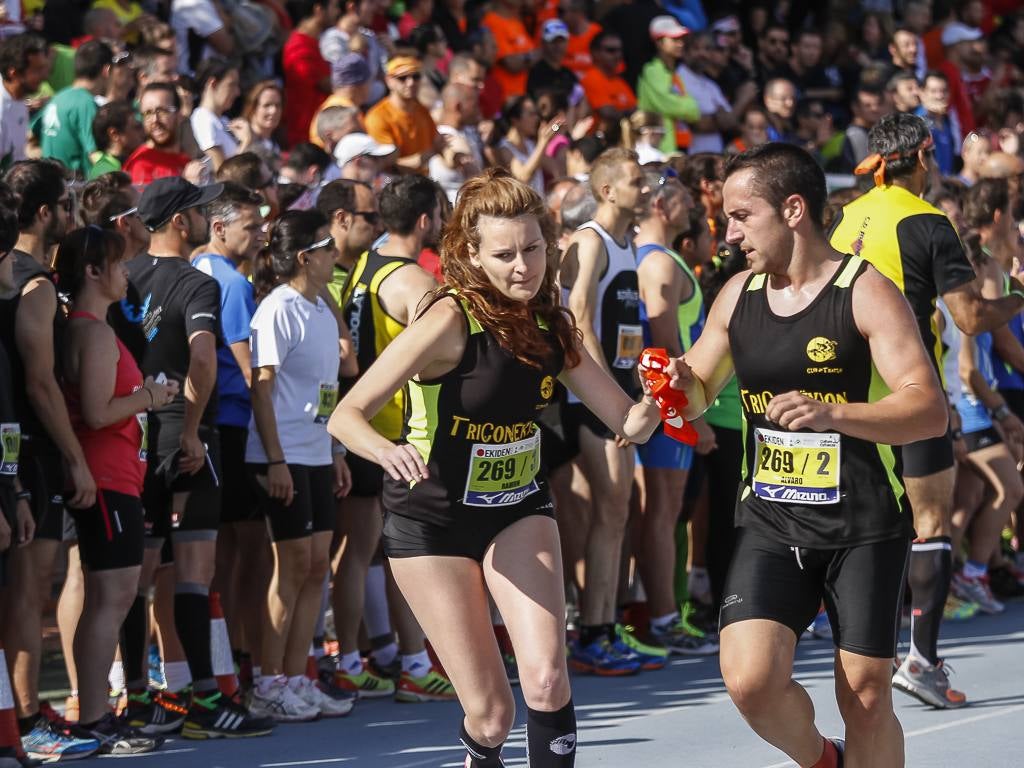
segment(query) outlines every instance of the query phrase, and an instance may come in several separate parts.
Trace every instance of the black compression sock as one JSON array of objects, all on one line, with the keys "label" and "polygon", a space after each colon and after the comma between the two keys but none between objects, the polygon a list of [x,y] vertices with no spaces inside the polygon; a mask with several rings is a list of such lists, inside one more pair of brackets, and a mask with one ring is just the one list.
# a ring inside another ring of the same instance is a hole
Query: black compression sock
[{"label": "black compression sock", "polygon": [[581,625],[579,637],[580,646],[584,648],[606,636],[606,625]]},{"label": "black compression sock", "polygon": [[40,717],[40,713],[38,710],[35,714],[22,718],[18,718],[18,725],[21,735],[24,736],[31,732],[34,728]]},{"label": "black compression sock", "polygon": [[546,712],[527,708],[527,727],[528,763],[532,768],[570,768],[575,765],[576,743],[576,721],[573,703],[571,699],[564,707],[554,712]]},{"label": "black compression sock", "polygon": [[470,756],[469,768],[504,768],[504,764],[501,759],[500,755],[503,744],[495,747],[486,747],[476,742],[468,733],[463,722],[460,728],[460,738]]},{"label": "black compression sock", "polygon": [[933,665],[938,662],[937,645],[940,625],[950,586],[952,571],[951,543],[949,537],[940,536],[927,539],[915,540],[912,545],[909,569],[909,583],[912,594],[912,604],[911,651]]},{"label": "black compression sock", "polygon": [[137,595],[131,606],[121,626],[120,646],[125,674],[126,688],[130,691],[145,690],[147,675],[145,664],[147,645],[147,603],[145,595]]},{"label": "black compression sock", "polygon": [[216,682],[213,675],[210,639],[210,617],[208,588],[198,583],[180,583],[176,585],[174,599],[174,612],[175,626],[188,663],[193,682],[193,688],[199,692],[216,688]]}]

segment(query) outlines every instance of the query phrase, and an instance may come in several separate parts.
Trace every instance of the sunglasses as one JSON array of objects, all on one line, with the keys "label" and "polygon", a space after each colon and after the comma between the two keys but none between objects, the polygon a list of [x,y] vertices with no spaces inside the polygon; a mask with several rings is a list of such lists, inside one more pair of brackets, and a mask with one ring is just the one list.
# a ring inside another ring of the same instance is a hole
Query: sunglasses
[{"label": "sunglasses", "polygon": [[422,73],[413,73],[405,75],[394,76],[396,80],[401,81],[407,81],[411,80],[415,82],[420,81],[422,77]]},{"label": "sunglasses", "polygon": [[667,166],[662,169],[658,182],[658,186],[663,186],[674,179],[679,179],[679,174],[672,168]]},{"label": "sunglasses", "polygon": [[380,219],[380,214],[375,211],[353,211],[351,215],[362,217],[370,226],[376,225]]},{"label": "sunglasses", "polygon": [[147,120],[156,117],[160,117],[172,115],[178,112],[177,107],[170,106],[166,107],[158,107],[141,113],[143,120]]},{"label": "sunglasses", "polygon": [[57,204],[59,205],[64,209],[66,213],[71,214],[73,211],[74,205],[74,201],[73,197],[69,196],[58,199]]},{"label": "sunglasses", "polygon": [[137,207],[133,207],[121,212],[113,215],[108,218],[108,222],[112,223],[124,218],[138,214],[137,213]]},{"label": "sunglasses", "polygon": [[300,256],[306,253],[310,253],[325,248],[332,247],[334,243],[334,239],[331,235],[325,238],[297,251],[297,256]]}]

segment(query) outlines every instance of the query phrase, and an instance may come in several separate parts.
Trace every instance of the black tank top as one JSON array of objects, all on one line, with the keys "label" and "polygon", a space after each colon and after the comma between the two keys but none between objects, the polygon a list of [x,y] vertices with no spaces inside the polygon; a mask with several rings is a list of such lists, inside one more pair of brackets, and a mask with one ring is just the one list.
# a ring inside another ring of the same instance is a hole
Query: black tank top
[{"label": "black tank top", "polygon": [[893,470],[893,449],[834,432],[788,431],[765,419],[765,408],[773,396],[795,390],[825,403],[872,402],[888,392],[873,366],[868,343],[856,327],[852,307],[852,288],[867,266],[859,257],[846,256],[829,283],[807,307],[790,317],[776,316],[767,303],[767,275],[752,275],[745,284],[727,330],[742,402],[745,453],[735,524],[752,528],[785,545],[830,549],[880,541],[909,533],[909,517],[901,511],[903,488]]},{"label": "black tank top", "polygon": [[384,478],[383,505],[388,512],[444,526],[466,514],[487,514],[488,510],[509,511],[518,506],[540,508],[551,506],[540,463],[540,432],[534,420],[553,398],[557,374],[561,372],[564,356],[553,335],[550,339],[552,350],[544,367],[536,369],[514,358],[463,306],[469,331],[461,361],[453,370],[434,380],[409,381],[403,439],[418,450],[428,468],[429,479],[411,485]]}]

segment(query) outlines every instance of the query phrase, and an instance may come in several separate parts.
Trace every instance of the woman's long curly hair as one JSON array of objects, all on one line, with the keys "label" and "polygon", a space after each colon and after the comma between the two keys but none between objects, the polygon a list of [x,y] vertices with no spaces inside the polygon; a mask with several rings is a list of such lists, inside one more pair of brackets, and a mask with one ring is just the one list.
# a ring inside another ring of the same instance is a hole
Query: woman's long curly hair
[{"label": "woman's long curly hair", "polygon": [[[576,367],[580,360],[579,346],[582,336],[570,311],[560,305],[557,278],[559,258],[555,225],[543,199],[530,187],[517,180],[504,168],[491,168],[466,182],[459,193],[454,210],[443,232],[440,247],[441,267],[447,284],[434,293],[438,298],[452,291],[467,304],[474,318],[498,340],[499,344],[526,365],[537,368],[550,363],[551,342],[536,320],[541,319],[562,351],[566,368]],[[538,293],[527,304],[511,300],[495,289],[481,269],[472,266],[469,253],[480,248],[479,220],[481,216],[509,219],[525,216],[536,217],[546,244],[546,271]]]}]

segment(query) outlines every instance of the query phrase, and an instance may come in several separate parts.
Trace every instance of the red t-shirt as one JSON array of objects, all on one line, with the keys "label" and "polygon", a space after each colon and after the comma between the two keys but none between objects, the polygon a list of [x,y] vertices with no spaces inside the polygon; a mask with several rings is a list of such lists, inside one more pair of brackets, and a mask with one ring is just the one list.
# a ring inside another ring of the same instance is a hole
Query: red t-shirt
[{"label": "red t-shirt", "polygon": [[123,165],[122,170],[130,175],[133,185],[146,185],[158,178],[180,176],[190,159],[187,155],[175,152],[169,152],[149,147],[144,144],[135,150]]},{"label": "red t-shirt", "polygon": [[424,248],[420,253],[417,262],[420,267],[434,276],[438,283],[443,284],[444,282],[439,255],[432,248]]},{"label": "red t-shirt", "polygon": [[330,65],[321,57],[318,39],[294,30],[286,42],[282,54],[285,88],[285,98],[286,142],[289,147],[308,140],[310,125],[318,109],[328,94],[319,89],[318,82],[330,76]]},{"label": "red t-shirt", "polygon": [[[146,411],[99,429],[90,429],[84,422],[81,411],[80,393],[77,385],[67,385],[65,394],[71,423],[85,455],[89,469],[99,489],[104,489],[132,496],[141,496],[147,463]],[[129,396],[143,385],[143,378],[134,358],[125,345],[115,337],[119,352],[113,396],[117,398]],[[72,311],[69,318],[97,319],[89,313]]]}]

